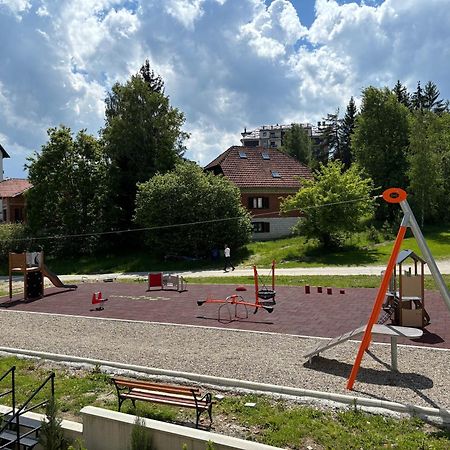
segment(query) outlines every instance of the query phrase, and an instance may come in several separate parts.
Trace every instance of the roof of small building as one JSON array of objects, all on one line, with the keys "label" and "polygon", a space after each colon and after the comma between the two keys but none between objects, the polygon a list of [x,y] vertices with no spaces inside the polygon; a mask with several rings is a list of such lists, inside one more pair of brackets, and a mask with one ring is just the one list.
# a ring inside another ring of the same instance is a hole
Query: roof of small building
[{"label": "roof of small building", "polygon": [[9,154],[7,153],[1,144],[0,145],[0,151],[2,155],[3,158],[10,158]]},{"label": "roof of small building", "polygon": [[15,197],[23,193],[31,187],[32,187],[31,183],[25,179],[16,179],[7,179],[0,182],[0,198],[10,198]]},{"label": "roof of small building", "polygon": [[426,261],[411,250],[407,249],[403,250],[398,254],[396,264],[400,264],[404,262],[407,258],[411,257],[413,260],[418,261],[425,263],[426,263]]},{"label": "roof of small building", "polygon": [[275,148],[232,146],[207,165],[204,170],[213,170],[217,173],[219,167],[222,174],[241,188],[250,187],[277,188],[299,188],[301,183],[300,178],[312,179],[312,174],[310,169],[292,157]]}]

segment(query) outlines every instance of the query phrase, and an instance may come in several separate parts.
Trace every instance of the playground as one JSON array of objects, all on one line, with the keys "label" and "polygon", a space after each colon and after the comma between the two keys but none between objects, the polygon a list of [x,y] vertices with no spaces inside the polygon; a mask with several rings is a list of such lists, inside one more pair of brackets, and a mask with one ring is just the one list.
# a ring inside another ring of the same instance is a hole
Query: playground
[{"label": "playground", "polygon": [[[100,282],[96,283],[80,282],[76,290],[47,287],[42,298],[24,301],[23,294],[14,294],[11,300],[7,297],[0,298],[0,310],[35,312],[90,317],[186,325],[288,334],[302,336],[332,338],[359,327],[367,322],[377,290],[360,288],[348,289],[342,295],[340,289],[332,288],[330,295],[325,288],[319,294],[316,287],[310,287],[310,294],[305,294],[304,287],[277,286],[277,304],[271,314],[262,309],[253,315],[253,308],[248,307],[248,318],[245,318],[245,306],[238,305],[238,317],[233,317],[231,321],[218,319],[218,306],[213,304],[198,306],[196,301],[207,296],[223,298],[236,293],[254,302],[254,285],[245,285],[247,291],[236,291],[236,286],[228,285],[189,285],[188,290],[181,292],[174,290],[154,290],[148,291],[146,282],[138,283]],[[425,329],[422,337],[414,340],[399,338],[399,343],[416,346],[427,346],[435,348],[450,348],[450,315],[438,291],[426,291],[427,309],[432,321]],[[108,298],[103,310],[96,310],[92,302],[93,292],[102,292],[103,298]],[[389,342],[389,337],[374,336],[374,342]]]},{"label": "playground", "polygon": [[[40,357],[53,353],[108,363],[151,368],[152,373],[169,376],[207,379],[218,385],[237,386],[241,383],[257,383],[274,393],[288,393],[300,397],[317,397],[331,400],[338,394],[348,394],[351,389],[357,397],[381,402],[428,409],[449,420],[450,399],[448,382],[450,338],[450,320],[447,291],[425,291],[423,282],[424,264],[428,264],[436,276],[435,261],[427,255],[427,262],[409,250],[399,252],[408,218],[406,214],[379,289],[343,289],[327,286],[276,287],[273,262],[271,282],[258,286],[259,278],[255,269],[254,285],[188,285],[178,277],[151,274],[140,282],[120,283],[108,277],[92,283],[86,278],[74,285],[57,284],[42,290],[36,298],[26,295],[26,287],[0,299],[1,340],[11,347],[39,353]],[[359,371],[355,386],[345,388],[345,380],[355,369]],[[358,349],[365,360],[354,363]]]}]

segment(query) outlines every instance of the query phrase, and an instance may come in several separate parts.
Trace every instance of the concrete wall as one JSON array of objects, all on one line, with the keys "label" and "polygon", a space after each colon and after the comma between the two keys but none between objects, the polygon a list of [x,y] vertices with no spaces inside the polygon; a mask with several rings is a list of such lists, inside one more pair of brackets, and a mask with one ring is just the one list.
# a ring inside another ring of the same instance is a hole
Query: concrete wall
[{"label": "concrete wall", "polygon": [[291,229],[298,221],[298,217],[283,217],[281,218],[256,218],[252,219],[252,222],[265,222],[270,224],[270,232],[264,233],[252,233],[252,239],[256,241],[275,239],[289,236],[292,234]]},{"label": "concrete wall", "polygon": [[[276,447],[269,446],[192,428],[148,419],[143,419],[146,426],[149,430],[152,437],[152,449],[157,450],[181,450],[186,443],[188,450],[205,450],[208,440],[214,442],[214,450],[275,450]],[[88,450],[127,450],[130,445],[130,438],[136,417],[131,415],[95,407],[87,406],[81,410],[83,421],[83,436],[85,445]]]}]

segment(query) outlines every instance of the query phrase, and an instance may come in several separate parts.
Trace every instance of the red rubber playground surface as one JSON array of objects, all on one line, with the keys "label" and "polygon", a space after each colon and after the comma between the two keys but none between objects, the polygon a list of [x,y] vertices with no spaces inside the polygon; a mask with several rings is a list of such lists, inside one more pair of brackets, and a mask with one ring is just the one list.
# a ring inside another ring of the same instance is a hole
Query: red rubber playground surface
[{"label": "red rubber playground surface", "polygon": [[[290,287],[278,286],[276,290],[276,303],[273,314],[261,309],[254,315],[254,308],[248,307],[248,318],[245,318],[245,307],[237,306],[237,313],[241,318],[234,318],[235,307],[230,305],[228,310],[225,305],[221,310],[221,320],[218,319],[219,304],[206,304],[197,307],[197,300],[208,297],[223,298],[233,294],[241,294],[245,301],[254,302],[254,287],[249,285],[246,292],[236,292],[234,285],[188,285],[188,290],[181,293],[170,290],[157,290],[147,291],[147,283],[102,283],[80,283],[77,290],[46,288],[44,298],[25,302],[21,294],[15,295],[11,301],[8,297],[0,298],[0,308],[4,310],[23,311],[154,322],[270,332],[317,337],[335,337],[367,323],[378,289],[345,289],[345,294],[341,294],[339,289],[334,288],[330,296],[325,293],[318,293],[316,288],[311,287],[311,294],[305,294],[304,287]],[[431,318],[431,323],[425,328],[423,338],[414,341],[398,339],[400,343],[443,348],[450,348],[450,314],[438,291],[427,291],[425,295],[425,306]],[[97,311],[91,303],[93,292],[102,291],[103,298],[108,298],[103,310]],[[376,336],[374,340],[382,342],[390,342],[388,337]]]}]

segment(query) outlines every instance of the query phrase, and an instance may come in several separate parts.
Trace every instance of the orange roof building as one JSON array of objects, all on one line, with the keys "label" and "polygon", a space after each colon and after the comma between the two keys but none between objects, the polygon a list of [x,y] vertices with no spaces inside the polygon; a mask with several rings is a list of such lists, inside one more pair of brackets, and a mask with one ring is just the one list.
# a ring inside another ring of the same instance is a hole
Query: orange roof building
[{"label": "orange roof building", "polygon": [[0,182],[0,197],[2,213],[1,217],[2,221],[7,223],[22,222],[26,219],[25,208],[25,199],[24,194],[32,185],[27,179],[7,179]]},{"label": "orange roof building", "polygon": [[240,189],[242,203],[253,214],[253,238],[258,240],[271,239],[287,236],[291,233],[291,228],[298,221],[299,213],[295,212],[283,215],[279,213],[281,200],[288,196],[296,193],[301,187],[302,179],[312,179],[312,174],[310,169],[292,157],[275,148],[253,147],[232,146],[207,165],[204,169],[226,177]]}]

